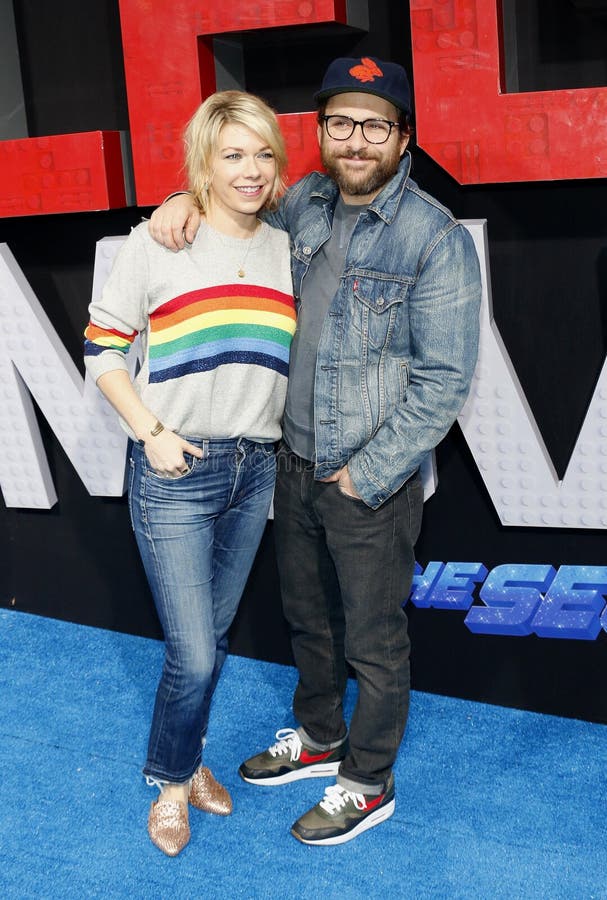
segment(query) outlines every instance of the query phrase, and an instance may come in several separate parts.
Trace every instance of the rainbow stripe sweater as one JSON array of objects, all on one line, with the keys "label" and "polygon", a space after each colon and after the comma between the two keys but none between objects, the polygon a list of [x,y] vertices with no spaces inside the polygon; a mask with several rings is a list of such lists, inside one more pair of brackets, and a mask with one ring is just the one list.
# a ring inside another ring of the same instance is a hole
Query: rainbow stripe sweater
[{"label": "rainbow stripe sweater", "polygon": [[[95,379],[112,370],[127,369],[126,356],[138,335],[141,343],[141,368],[133,383],[145,406],[168,427],[184,436],[214,439],[244,436],[254,440],[273,441],[280,438],[289,362],[289,348],[295,328],[288,235],[263,223],[250,241],[227,237],[203,223],[193,244],[176,254],[153,242],[143,222],[132,231],[120,251],[99,300],[90,303],[90,322],[85,332],[85,364]],[[245,278],[238,277],[238,270],[245,270]]]}]

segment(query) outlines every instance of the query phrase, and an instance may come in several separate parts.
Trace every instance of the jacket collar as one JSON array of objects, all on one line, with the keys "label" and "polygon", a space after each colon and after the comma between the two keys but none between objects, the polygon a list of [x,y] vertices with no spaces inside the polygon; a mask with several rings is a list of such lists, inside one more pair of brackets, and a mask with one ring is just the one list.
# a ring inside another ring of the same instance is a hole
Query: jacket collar
[{"label": "jacket collar", "polygon": [[[368,206],[369,210],[375,213],[389,225],[396,214],[408,181],[411,165],[411,157],[410,152],[406,151],[399,164],[397,172]],[[326,175],[321,189],[310,192],[312,196],[335,204],[339,191],[335,182]]]}]

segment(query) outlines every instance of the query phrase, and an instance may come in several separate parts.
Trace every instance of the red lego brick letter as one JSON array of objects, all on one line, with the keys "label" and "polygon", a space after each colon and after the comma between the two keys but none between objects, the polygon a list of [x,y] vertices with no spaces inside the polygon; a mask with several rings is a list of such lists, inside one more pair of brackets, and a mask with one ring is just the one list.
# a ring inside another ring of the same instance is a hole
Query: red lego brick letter
[{"label": "red lego brick letter", "polygon": [[501,91],[498,10],[499,0],[410,0],[414,65],[417,137],[419,145],[461,184],[598,178],[607,176],[607,88],[584,89],[506,94]]},{"label": "red lego brick letter", "polygon": [[25,216],[40,214],[79,212],[121,207],[126,205],[120,138],[120,133],[100,131],[0,141],[0,217]]},{"label": "red lego brick letter", "polygon": [[[197,0],[158,0],[151,6],[148,0],[120,0],[120,8],[137,201],[138,205],[155,205],[176,187],[176,180],[182,164],[182,134],[184,126],[199,104],[216,89],[213,47],[213,36],[247,30],[331,22],[346,23],[346,0],[275,0],[241,0],[237,3],[214,2],[202,3]],[[293,179],[315,167],[318,161],[314,113],[280,115],[281,124],[289,152],[289,177]]]}]

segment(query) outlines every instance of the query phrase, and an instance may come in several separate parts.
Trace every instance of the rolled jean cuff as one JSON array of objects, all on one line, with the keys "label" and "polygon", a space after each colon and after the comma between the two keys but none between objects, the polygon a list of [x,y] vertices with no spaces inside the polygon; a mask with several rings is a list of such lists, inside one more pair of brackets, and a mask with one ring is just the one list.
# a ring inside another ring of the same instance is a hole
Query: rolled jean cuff
[{"label": "rolled jean cuff", "polygon": [[303,726],[298,726],[297,732],[302,742],[308,746],[321,751],[332,750],[342,745],[347,740],[347,734],[339,740],[327,743],[320,743],[313,740]]},{"label": "rolled jean cuff", "polygon": [[191,785],[194,776],[192,776],[184,782],[171,782],[167,780],[159,779],[149,775],[145,775],[146,784],[151,787],[156,787],[161,793],[167,785],[172,784],[184,784]]}]

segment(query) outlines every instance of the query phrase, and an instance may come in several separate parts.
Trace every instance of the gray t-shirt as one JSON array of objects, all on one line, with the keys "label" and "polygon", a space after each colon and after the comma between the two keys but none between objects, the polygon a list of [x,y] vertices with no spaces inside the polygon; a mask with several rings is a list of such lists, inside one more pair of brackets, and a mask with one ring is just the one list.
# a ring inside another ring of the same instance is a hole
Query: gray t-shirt
[{"label": "gray t-shirt", "polygon": [[311,461],[315,459],[314,415],[314,386],[317,349],[325,317],[338,287],[350,238],[360,213],[367,209],[366,205],[346,205],[340,197],[335,209],[331,236],[312,259],[304,281],[296,331],[291,347],[289,378],[283,426],[284,440],[296,454]]}]

